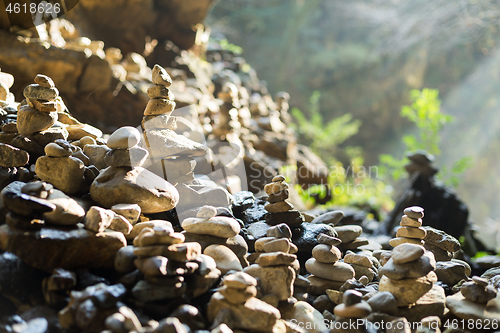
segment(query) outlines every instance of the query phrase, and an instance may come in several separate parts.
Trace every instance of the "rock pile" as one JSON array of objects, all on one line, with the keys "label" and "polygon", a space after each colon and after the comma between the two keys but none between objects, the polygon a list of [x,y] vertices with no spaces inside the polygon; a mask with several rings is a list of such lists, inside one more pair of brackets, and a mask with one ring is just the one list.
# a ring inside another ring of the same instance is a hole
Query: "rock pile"
[{"label": "rock pile", "polygon": [[23,93],[25,98],[24,106],[22,102],[18,111],[17,124],[17,128],[20,135],[28,136],[45,131],[52,127],[56,122],[58,118],[57,111],[57,103],[56,101],[59,95],[59,92],[51,78],[44,75],[37,75],[35,79],[35,84],[30,85],[25,88]]},{"label": "rock pile", "polygon": [[240,105],[238,97],[238,88],[232,83],[225,83],[222,88],[222,90],[218,93],[217,97],[222,100],[222,104],[219,109],[219,113],[218,122],[216,126],[214,126],[213,134],[224,139],[227,135],[231,133],[236,132],[242,127],[238,119]]},{"label": "rock pile", "polygon": [[45,300],[49,305],[54,306],[60,306],[64,307],[68,302],[68,297],[71,291],[77,284],[77,277],[76,273],[62,269],[55,269],[49,277],[44,278],[42,285],[42,289],[44,296]]},{"label": "rock pile", "polygon": [[208,304],[207,311],[208,320],[213,323],[213,327],[217,327],[220,323],[224,323],[234,330],[272,331],[279,328],[284,329],[280,321],[281,315],[279,310],[265,302],[255,298],[257,281],[251,275],[241,272],[224,276],[223,287],[213,294]]},{"label": "rock pile", "polygon": [[321,234],[318,238],[318,245],[315,246],[312,251],[312,257],[306,261],[305,266],[308,272],[313,274],[307,278],[311,284],[309,289],[310,293],[319,295],[325,293],[327,289],[339,290],[346,280],[352,279],[355,275],[355,271],[352,266],[346,263],[339,261],[342,257],[342,253],[336,246],[340,244],[341,241],[337,238]]},{"label": "rock pile", "polygon": [[139,131],[132,127],[123,127],[114,132],[109,138],[107,144],[110,149],[106,154],[104,158],[109,167],[101,171],[90,187],[90,194],[93,200],[103,206],[109,208],[118,204],[135,204],[139,205],[143,213],[156,213],[171,210],[176,206],[179,200],[179,194],[175,187],[161,177],[142,167],[148,155],[148,151],[138,146],[140,135]]},{"label": "rock pile", "polygon": [[426,251],[422,246],[410,243],[404,243],[397,246],[393,249],[391,257],[382,267],[378,273],[382,276],[379,286],[379,291],[388,291],[392,293],[396,299],[398,306],[402,307],[414,304],[417,300],[428,292],[437,281],[437,277],[434,271],[436,264],[434,256],[430,251]]},{"label": "rock pile", "polygon": [[102,282],[88,287],[81,291],[72,291],[70,300],[66,307],[59,312],[59,324],[64,329],[77,329],[84,332],[99,332],[107,328],[110,322],[107,318],[116,313],[126,313],[129,320],[134,324],[129,328],[138,330],[141,326],[137,317],[131,309],[126,307],[121,301],[124,297],[127,291],[123,285],[119,284],[108,286]]},{"label": "rock pile", "polygon": [[[242,271],[242,262],[246,262],[244,258],[247,249],[242,252],[238,245],[245,240],[238,238],[236,239],[240,232],[240,225],[234,218],[223,216],[217,216],[217,209],[212,206],[204,206],[199,209],[196,217],[186,219],[180,224],[185,231],[184,235],[188,239],[186,240],[199,242],[202,247],[203,253],[212,257],[215,261],[219,270],[224,274],[231,270]],[[237,254],[232,250],[236,250]]]},{"label": "rock pile", "polygon": [[[488,280],[480,277],[474,276],[471,281],[467,282],[462,285],[461,291],[446,298],[446,305],[454,316],[460,319],[464,319],[466,323],[474,323],[476,329],[478,324],[484,324],[488,322],[498,322],[500,319],[500,302],[498,298],[498,290],[494,286],[490,284]],[[467,329],[467,325],[459,324],[459,328]]]},{"label": "rock pile", "polygon": [[258,279],[259,283],[260,298],[273,306],[277,307],[279,301],[284,301],[292,297],[294,290],[294,282],[300,267],[296,254],[297,248],[291,241],[291,231],[287,224],[283,223],[267,229],[267,237],[261,238],[255,242],[255,250],[257,251],[253,258],[255,263],[245,268],[244,272]]},{"label": "rock pile", "polygon": [[303,217],[299,211],[294,209],[293,205],[288,202],[289,194],[288,189],[289,185],[285,181],[285,177],[280,175],[272,178],[272,183],[268,184],[264,187],[264,190],[268,196],[267,200],[268,204],[264,207],[268,212],[265,218],[267,223],[272,226],[282,223],[286,223],[292,230],[301,226],[304,221]]},{"label": "rock pile", "polygon": [[[55,187],[68,194],[73,194],[83,189],[84,178],[86,170],[84,162],[79,158],[71,156],[78,149],[65,140],[59,139],[54,142],[47,144],[44,149],[46,155],[37,159],[35,166],[35,172],[40,179],[54,185]],[[88,169],[90,173],[92,180],[96,175],[92,169]]]},{"label": "rock pile", "polygon": [[461,292],[465,299],[472,302],[476,303],[485,304],[497,296],[497,289],[490,284],[488,280],[480,277],[474,276],[472,279],[472,281],[464,283],[461,288]]},{"label": "rock pile", "polygon": [[166,225],[150,228],[144,228],[134,240],[134,248],[133,253],[136,258],[134,264],[144,276],[132,289],[132,293],[137,300],[144,303],[177,298],[187,294],[191,297],[195,297],[207,291],[215,282],[219,278],[220,272],[216,267],[213,259],[201,254],[201,246],[194,242],[184,242],[184,236],[180,233],[175,233],[171,226]]},{"label": "rock pile", "polygon": [[211,204],[215,206],[228,206],[231,201],[229,193],[211,182],[205,183],[195,179],[194,172],[196,165],[195,157],[203,156],[209,151],[207,147],[174,132],[177,127],[177,118],[170,115],[175,107],[174,95],[169,88],[172,83],[172,79],[165,69],[155,64],[152,73],[152,84],[148,91],[148,96],[151,98],[146,107],[142,123],[143,133],[142,146],[149,151],[148,169],[175,185],[181,198],[181,206],[176,207],[179,214],[186,210],[199,207],[206,204]]},{"label": "rock pile", "polygon": [[363,300],[363,296],[360,292],[353,290],[347,290],[343,295],[343,303],[338,305],[334,307],[334,313],[338,320],[347,319],[359,319],[367,317],[372,311],[371,307],[367,302]]},{"label": "rock pile", "polygon": [[410,243],[414,244],[423,245],[424,243],[423,239],[426,237],[427,233],[425,229],[421,227],[422,225],[422,219],[424,216],[424,212],[423,208],[416,206],[412,206],[414,207],[409,207],[404,210],[404,214],[400,222],[401,227],[397,229],[396,238],[390,239],[389,244],[394,247],[404,243]]}]

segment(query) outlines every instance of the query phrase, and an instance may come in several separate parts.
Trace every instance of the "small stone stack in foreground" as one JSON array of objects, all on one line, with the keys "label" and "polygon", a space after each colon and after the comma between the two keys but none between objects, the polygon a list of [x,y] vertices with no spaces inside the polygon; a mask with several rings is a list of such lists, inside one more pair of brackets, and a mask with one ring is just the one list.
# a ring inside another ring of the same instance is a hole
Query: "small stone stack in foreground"
[{"label": "small stone stack in foreground", "polygon": [[402,307],[414,304],[421,297],[429,291],[437,280],[437,276],[434,272],[436,265],[434,257],[431,251],[426,251],[422,246],[409,243],[404,243],[395,247],[390,258],[379,271],[379,275],[383,275],[380,281],[379,287],[379,291],[388,291],[392,293],[396,299],[398,306]]},{"label": "small stone stack in foreground", "polygon": [[185,295],[189,297],[195,297],[207,291],[219,277],[220,272],[217,268],[213,259],[201,254],[201,246],[194,242],[184,242],[184,235],[174,232],[171,226],[165,225],[151,228],[144,228],[134,240],[134,249],[133,254],[138,257],[134,262],[135,266],[144,274],[144,280],[139,281],[132,289],[133,296],[141,302],[148,302],[173,299]]},{"label": "small stone stack in foreground", "polygon": [[245,268],[244,271],[259,280],[259,288],[261,292],[259,298],[276,307],[278,306],[278,302],[286,300],[292,296],[294,291],[294,282],[300,266],[294,253],[298,250],[291,241],[291,229],[284,223],[270,228],[267,232],[267,237],[260,238],[255,244],[255,249],[258,256],[255,260],[255,263]]},{"label": "small stone stack in foreground", "polygon": [[142,167],[148,155],[148,151],[137,146],[140,140],[140,132],[132,127],[122,127],[113,133],[109,138],[107,144],[110,149],[106,154],[104,158],[109,167],[101,171],[90,187],[90,195],[94,201],[107,208],[120,204],[135,204],[139,205],[143,213],[157,213],[173,209],[179,201],[179,193],[171,184],[148,170]]},{"label": "small stone stack in foreground", "polygon": [[326,289],[330,289],[339,290],[346,280],[352,279],[355,275],[355,271],[352,266],[346,263],[339,261],[342,257],[342,253],[336,246],[342,242],[339,239],[322,234],[318,235],[318,245],[315,246],[312,251],[312,257],[306,261],[305,266],[308,272],[313,274],[307,278],[311,282],[310,289],[311,294],[322,294],[326,292]]},{"label": "small stone stack in foreground", "polygon": [[196,217],[185,219],[181,224],[182,228],[186,231],[185,236],[194,241],[198,239],[203,240],[216,240],[215,244],[211,243],[210,245],[204,246],[200,243],[203,249],[203,253],[212,257],[215,261],[219,270],[224,274],[231,270],[241,271],[243,269],[240,258],[229,248],[225,245],[228,239],[233,239],[240,233],[240,225],[234,218],[223,216],[216,216],[217,210],[215,207],[206,205],[200,208]]},{"label": "small stone stack in foreground", "polygon": [[286,329],[278,325],[284,325],[279,320],[281,317],[280,311],[267,303],[255,297],[254,298],[256,281],[252,276],[242,272],[226,275],[223,282],[224,286],[219,291],[213,294],[208,304],[207,311],[207,318],[214,328],[221,323],[225,323],[229,327],[234,330],[238,329],[242,330],[268,332],[275,331],[272,329]]}]

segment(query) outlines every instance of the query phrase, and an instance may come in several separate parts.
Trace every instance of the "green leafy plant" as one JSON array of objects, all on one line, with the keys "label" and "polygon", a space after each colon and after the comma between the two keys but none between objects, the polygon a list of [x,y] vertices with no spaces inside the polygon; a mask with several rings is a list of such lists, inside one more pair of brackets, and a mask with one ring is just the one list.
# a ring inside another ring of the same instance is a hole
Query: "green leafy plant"
[{"label": "green leafy plant", "polygon": [[311,96],[309,100],[309,109],[310,119],[307,119],[305,115],[297,108],[292,108],[291,112],[297,121],[297,125],[293,126],[297,133],[302,137],[301,141],[307,143],[314,152],[328,162],[333,158],[338,150],[338,146],[354,135],[358,133],[361,122],[360,120],[354,120],[351,114],[346,114],[342,116],[325,123],[323,117],[320,112],[319,104],[321,96],[320,91],[315,91]]},{"label": "green leafy plant", "polygon": [[231,43],[226,39],[223,39],[218,41],[219,44],[222,49],[230,51],[235,53],[236,54],[242,54],[243,51],[241,47]]},{"label": "green leafy plant", "polygon": [[[441,152],[439,145],[441,140],[440,132],[445,125],[453,121],[454,117],[442,113],[438,90],[425,88],[422,90],[413,90],[409,93],[412,104],[403,106],[401,110],[401,116],[406,118],[418,127],[418,133],[415,135],[405,135],[402,139],[406,152],[420,150],[424,150],[435,156],[439,156]],[[409,161],[406,157],[402,159],[398,159],[391,155],[383,154],[379,156],[381,174],[391,177],[394,180],[398,180],[405,174],[404,169],[404,165]],[[460,181],[460,176],[465,170],[471,166],[472,160],[470,157],[464,157],[453,164],[450,168],[442,167],[439,176],[445,184],[456,187]]]},{"label": "green leafy plant", "polygon": [[[302,142],[306,144],[329,165],[328,188],[331,192],[327,194],[327,187],[322,185],[314,185],[304,189],[297,184],[297,190],[308,207],[312,207],[316,205],[315,197],[325,198],[331,193],[331,199],[326,202],[325,206],[344,206],[348,205],[362,207],[368,206],[389,211],[394,204],[391,198],[392,188],[383,183],[378,176],[378,166],[364,167],[363,150],[359,147],[340,147],[346,140],[358,133],[362,121],[354,119],[349,113],[325,122],[319,111],[320,93],[315,91],[309,99],[309,119],[297,108],[293,108],[291,112],[298,123],[293,127],[300,136]],[[347,156],[349,160],[348,166],[338,160],[339,155]]]}]

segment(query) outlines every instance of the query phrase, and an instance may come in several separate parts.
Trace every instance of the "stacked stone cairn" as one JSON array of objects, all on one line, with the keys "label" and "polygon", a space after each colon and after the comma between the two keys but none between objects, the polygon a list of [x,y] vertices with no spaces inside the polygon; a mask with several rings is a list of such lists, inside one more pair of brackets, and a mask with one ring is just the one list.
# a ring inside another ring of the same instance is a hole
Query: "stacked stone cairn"
[{"label": "stacked stone cairn", "polygon": [[[180,224],[185,231],[184,235],[191,241],[199,241],[205,255],[211,256],[215,261],[219,270],[224,274],[231,270],[240,271],[243,269],[241,262],[242,261],[232,249],[228,247],[228,239],[234,239],[240,232],[240,225],[234,218],[223,216],[217,216],[217,208],[208,205],[200,208],[196,217],[186,219]],[[238,243],[237,241],[232,243]]]},{"label": "stacked stone cairn", "polygon": [[23,92],[25,99],[24,103],[22,103],[18,111],[17,122],[18,133],[23,136],[29,136],[47,130],[55,124],[58,118],[56,103],[59,92],[51,78],[44,75],[37,75],[35,79],[35,84],[32,84],[26,87]]},{"label": "stacked stone cairn", "polygon": [[180,233],[175,232],[171,226],[164,225],[151,228],[144,228],[133,241],[134,247],[133,253],[137,258],[134,262],[135,266],[143,273],[144,279],[139,281],[131,290],[136,300],[144,303],[156,301],[173,299],[185,295],[188,291],[188,284],[190,289],[189,296],[195,297],[205,292],[216,282],[220,275],[213,259],[201,254],[201,246],[194,242],[184,242],[184,236]]},{"label": "stacked stone cairn", "polygon": [[174,95],[168,88],[172,85],[172,80],[166,70],[155,64],[152,73],[152,84],[148,91],[148,95],[151,99],[146,106],[142,123],[143,135],[142,146],[150,152],[150,158],[147,163],[147,168],[176,186],[182,200],[180,202],[182,206],[177,207],[178,215],[182,214],[183,210],[188,210],[206,204],[217,206],[228,206],[231,201],[228,192],[219,187],[207,185],[195,179],[194,172],[196,165],[195,157],[202,156],[208,152],[208,147],[175,133],[177,118],[170,115],[175,108]]},{"label": "stacked stone cairn", "polygon": [[[257,294],[257,280],[253,277],[243,272],[238,272],[232,274],[226,275],[223,280],[223,287],[213,294],[207,307],[207,316],[210,323],[212,323],[212,327],[216,327],[224,322],[230,329],[237,330],[271,332],[275,328],[285,329],[285,327],[279,327],[281,315],[279,310],[267,303],[255,297]],[[276,283],[282,283],[281,279],[276,281]]]},{"label": "stacked stone cairn", "polygon": [[284,121],[283,122],[283,123],[288,124],[292,122],[293,121],[288,111],[289,110],[289,106],[290,94],[286,92],[279,92],[275,95],[276,107],[277,110],[280,114],[280,120]]},{"label": "stacked stone cairn", "polygon": [[244,271],[259,280],[259,289],[260,293],[259,298],[276,307],[278,306],[278,302],[289,299],[294,294],[294,283],[297,273],[300,269],[300,265],[295,254],[298,248],[291,242],[291,231],[287,224],[283,223],[267,229],[267,237],[259,238],[255,243],[255,249],[258,255],[253,264],[245,268]]},{"label": "stacked stone cairn", "polygon": [[83,221],[85,214],[85,210],[73,199],[67,196],[62,192],[54,188],[51,184],[39,181],[27,183],[15,181],[4,188],[1,192],[3,207],[8,211],[6,217],[6,223],[11,227],[24,229],[39,228],[47,224],[58,226],[71,226]]},{"label": "stacked stone cairn", "polygon": [[272,226],[283,223],[285,223],[290,227],[292,231],[297,228],[299,228],[304,221],[303,217],[299,211],[294,209],[293,205],[286,200],[289,198],[288,185],[285,181],[285,176],[279,175],[273,178],[271,183],[265,185],[264,190],[268,196],[267,200],[268,204],[265,205],[265,209],[269,212],[265,215],[266,223]]},{"label": "stacked stone cairn", "polygon": [[118,204],[135,204],[139,205],[143,213],[156,213],[166,211],[175,207],[179,200],[179,195],[174,186],[160,177],[142,167],[148,155],[148,151],[138,146],[140,139],[140,132],[132,127],[122,127],[114,132],[108,139],[107,145],[110,149],[106,154],[104,158],[109,167],[101,171],[90,187],[90,194],[93,200],[106,208],[110,208]]},{"label": "stacked stone cairn", "polygon": [[406,171],[411,175],[422,175],[426,176],[431,177],[437,173],[439,170],[431,165],[434,161],[434,156],[423,150],[419,150],[406,155],[410,161],[405,167]]},{"label": "stacked stone cairn", "polygon": [[410,243],[420,245],[425,245],[423,240],[427,234],[426,230],[422,226],[422,219],[424,216],[424,209],[420,207],[416,206],[412,206],[404,209],[404,214],[401,219],[400,225],[401,227],[397,229],[396,238],[390,239],[389,244],[394,247],[404,243]]},{"label": "stacked stone cairn", "polygon": [[325,293],[327,289],[339,290],[342,285],[348,280],[354,278],[355,274],[354,268],[349,264],[339,261],[342,257],[342,253],[337,247],[341,242],[338,238],[332,237],[324,234],[320,234],[317,239],[319,244],[314,247],[312,251],[312,257],[306,261],[305,266],[308,272],[313,274],[307,278],[310,282],[309,292],[312,294],[320,295]]},{"label": "stacked stone cairn", "polygon": [[238,97],[238,88],[232,83],[225,83],[222,88],[222,90],[218,93],[217,97],[222,100],[222,104],[219,109],[218,123],[213,130],[213,134],[219,137],[224,138],[231,133],[237,132],[240,129],[241,125],[238,119],[238,110],[240,107],[240,103]]},{"label": "stacked stone cairn", "polygon": [[58,139],[46,145],[44,149],[46,155],[38,158],[35,165],[35,172],[40,179],[44,181],[52,184],[58,189],[68,194],[73,194],[83,190],[86,170],[88,178],[95,178],[95,171],[92,169],[86,169],[84,162],[79,158],[72,156],[76,151],[76,147],[72,145],[66,140]]},{"label": "stacked stone cairn", "polygon": [[59,324],[63,329],[72,330],[76,329],[81,332],[99,332],[103,331],[107,328],[115,332],[113,323],[109,318],[119,312],[123,317],[123,321],[128,327],[127,331],[134,330],[140,331],[141,327],[139,320],[132,310],[120,301],[125,297],[127,290],[122,284],[111,285],[109,286],[103,283],[99,283],[88,287],[81,291],[70,291],[70,302],[59,313]]},{"label": "stacked stone cairn", "polygon": [[363,300],[363,295],[359,291],[353,290],[348,290],[343,293],[343,303],[335,306],[334,310],[334,314],[336,318],[336,321],[341,322],[355,320],[364,318],[368,316],[372,311],[371,307],[367,302]]},{"label": "stacked stone cairn", "polygon": [[[460,291],[450,296],[446,297],[446,305],[452,314],[458,318],[459,328],[467,328],[467,323],[470,323],[469,330],[474,322],[475,325],[473,332],[479,331],[478,327],[483,327],[488,323],[500,321],[500,304],[498,300],[498,290],[494,285],[490,284],[489,280],[483,277],[473,276],[471,280],[462,284]],[[461,321],[465,322],[465,324],[460,324]]]},{"label": "stacked stone cairn", "polygon": [[396,299],[398,306],[403,307],[416,303],[418,299],[432,289],[434,283],[437,282],[437,277],[434,271],[436,267],[436,262],[433,253],[425,250],[423,246],[411,243],[402,243],[392,250],[391,258],[385,263],[379,271],[379,275],[382,276],[379,286],[379,291],[388,291],[392,293]]},{"label": "stacked stone cairn", "polygon": [[4,186],[12,180],[16,180],[25,181],[30,178],[30,173],[28,169],[24,167],[29,161],[29,154],[25,151],[12,146],[8,144],[0,143],[0,185]]},{"label": "stacked stone cairn", "polygon": [[471,281],[464,283],[461,288],[461,292],[465,299],[472,302],[482,304],[486,304],[497,296],[497,289],[493,285],[489,284],[488,280],[484,278],[476,276],[473,276]]},{"label": "stacked stone cairn", "polygon": [[53,271],[51,276],[44,278],[42,285],[42,290],[46,301],[49,305],[54,306],[62,306],[66,305],[69,299],[69,295],[71,290],[76,286],[77,282],[77,277],[76,273],[66,270],[59,268]]}]

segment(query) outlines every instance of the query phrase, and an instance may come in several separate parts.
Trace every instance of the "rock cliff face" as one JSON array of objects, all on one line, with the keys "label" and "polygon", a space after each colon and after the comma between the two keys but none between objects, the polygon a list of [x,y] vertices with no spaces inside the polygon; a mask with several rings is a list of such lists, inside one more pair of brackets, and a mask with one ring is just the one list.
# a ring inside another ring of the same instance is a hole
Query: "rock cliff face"
[{"label": "rock cliff face", "polygon": [[161,42],[170,40],[183,49],[188,49],[194,45],[196,36],[196,30],[195,26],[203,21],[216,0],[120,0],[114,1],[80,0],[78,6],[67,14],[66,18],[75,24],[79,31],[90,38],[104,41],[106,45],[120,48],[124,54],[131,52],[144,52],[144,42],[148,36]]}]

